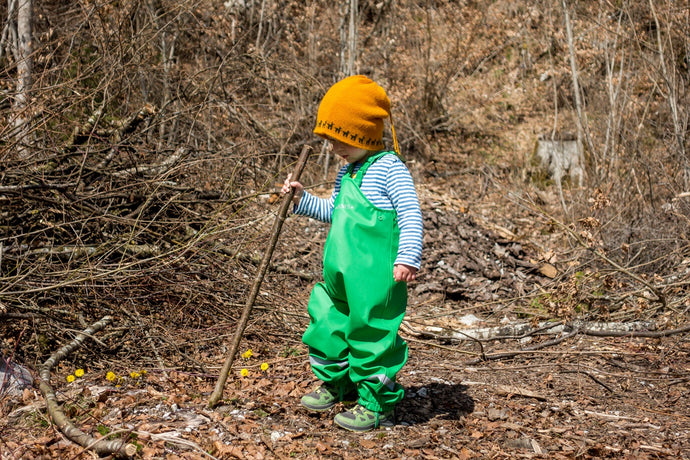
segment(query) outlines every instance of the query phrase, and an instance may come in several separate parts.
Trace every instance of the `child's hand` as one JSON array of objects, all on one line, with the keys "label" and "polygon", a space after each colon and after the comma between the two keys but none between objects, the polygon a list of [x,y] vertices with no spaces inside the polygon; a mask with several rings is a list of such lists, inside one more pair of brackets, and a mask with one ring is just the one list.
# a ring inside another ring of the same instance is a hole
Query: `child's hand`
[{"label": "child's hand", "polygon": [[294,193],[292,201],[296,205],[298,205],[300,201],[304,191],[303,185],[299,182],[294,181],[290,181],[292,175],[293,174],[289,173],[280,192],[284,195],[290,192],[291,188],[294,189]]},{"label": "child's hand", "polygon": [[405,281],[406,282],[413,281],[416,277],[417,268],[410,266],[402,264],[395,264],[393,272],[394,280],[397,282]]}]

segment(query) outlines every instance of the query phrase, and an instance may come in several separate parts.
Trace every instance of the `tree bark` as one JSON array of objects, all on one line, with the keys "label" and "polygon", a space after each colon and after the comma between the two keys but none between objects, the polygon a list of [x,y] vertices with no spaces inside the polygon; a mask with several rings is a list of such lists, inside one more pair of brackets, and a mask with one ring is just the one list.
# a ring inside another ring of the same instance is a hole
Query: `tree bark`
[{"label": "tree bark", "polygon": [[46,401],[47,409],[54,423],[63,434],[72,441],[101,455],[112,455],[116,457],[130,457],[136,453],[136,446],[127,443],[127,438],[111,440],[97,439],[86,433],[74,425],[61,409],[54,391],[50,385],[50,374],[53,367],[57,365],[60,360],[66,357],[83,343],[86,339],[105,327],[111,322],[112,317],[106,316],[82,332],[71,342],[58,350],[41,366],[39,388]]},{"label": "tree bark", "polygon": [[26,158],[29,154],[29,131],[28,126],[30,117],[27,113],[30,89],[32,80],[32,0],[19,0],[17,12],[17,38],[16,47],[17,75],[16,92],[13,110],[15,116],[14,120],[15,136],[17,148],[17,157]]},{"label": "tree bark", "polygon": [[[576,105],[577,119],[577,128],[578,146],[579,150],[583,144],[583,136],[586,141],[590,153],[596,161],[596,157],[593,143],[586,125],[585,115],[583,111],[579,83],[573,36],[572,27],[570,19],[568,7],[565,0],[562,0],[562,5],[564,12],[564,17],[566,28],[569,48],[570,60],[572,76],[573,90]],[[579,156],[580,164],[585,166],[584,155],[580,149]]]}]

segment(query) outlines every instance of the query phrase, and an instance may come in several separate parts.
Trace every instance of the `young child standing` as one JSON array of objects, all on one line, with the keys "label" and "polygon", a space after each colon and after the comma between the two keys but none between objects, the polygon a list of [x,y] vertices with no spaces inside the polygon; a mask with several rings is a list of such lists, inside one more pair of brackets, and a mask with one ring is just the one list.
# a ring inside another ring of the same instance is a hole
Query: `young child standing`
[{"label": "young child standing", "polygon": [[[335,415],[334,421],[339,427],[360,432],[394,424],[394,407],[403,398],[404,390],[396,381],[396,375],[407,360],[407,345],[397,334],[407,306],[407,282],[414,280],[421,263],[422,235],[422,216],[412,177],[399,156],[399,149],[392,122],[389,99],[384,89],[364,75],[346,77],[332,86],[324,96],[319,106],[314,133],[330,141],[334,152],[348,163],[338,171],[332,196],[328,199],[316,197],[305,190],[301,183],[285,179],[283,194],[294,188],[294,213],[309,216],[331,224],[323,255],[323,281],[314,286],[308,305],[310,323],[303,336],[303,342],[308,345],[312,370],[323,383],[318,389],[302,397],[301,404],[311,411],[326,411],[340,401],[356,398],[358,403],[353,409]],[[395,151],[384,150],[383,127],[385,118],[390,119]]]}]

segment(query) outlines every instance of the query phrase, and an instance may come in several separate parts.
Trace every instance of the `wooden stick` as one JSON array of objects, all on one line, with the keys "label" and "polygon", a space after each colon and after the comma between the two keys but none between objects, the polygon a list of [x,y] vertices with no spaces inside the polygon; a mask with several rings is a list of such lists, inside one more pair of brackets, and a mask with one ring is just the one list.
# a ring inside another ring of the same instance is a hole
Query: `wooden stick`
[{"label": "wooden stick", "polygon": [[135,445],[128,443],[128,436],[119,439],[109,440],[102,438],[95,438],[84,432],[72,423],[60,407],[55,393],[50,384],[50,374],[53,367],[57,365],[59,361],[66,357],[77,348],[88,338],[108,325],[112,320],[111,316],[106,316],[90,326],[78,335],[73,341],[56,351],[40,368],[40,377],[39,388],[45,399],[48,412],[58,429],[70,440],[88,449],[92,450],[101,456],[110,455],[114,457],[130,457],[134,455],[137,449]]},{"label": "wooden stick", "polygon": [[[216,384],[214,391],[209,400],[209,407],[213,408],[221,398],[223,393],[225,384],[251,313],[262,282],[268,267],[280,233],[281,229],[286,217],[294,195],[294,189],[285,195],[278,214],[275,219],[269,244],[261,262],[241,317],[237,326],[227,357]],[[305,144],[291,177],[291,181],[298,181],[306,164],[311,148]]]}]

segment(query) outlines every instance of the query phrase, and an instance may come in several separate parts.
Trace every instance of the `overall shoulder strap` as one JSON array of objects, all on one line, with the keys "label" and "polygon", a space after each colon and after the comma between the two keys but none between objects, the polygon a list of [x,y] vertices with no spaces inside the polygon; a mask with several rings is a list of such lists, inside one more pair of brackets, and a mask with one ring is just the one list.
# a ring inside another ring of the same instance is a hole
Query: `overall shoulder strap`
[{"label": "overall shoulder strap", "polygon": [[[360,187],[364,176],[366,173],[369,167],[379,159],[386,155],[391,154],[395,155],[395,152],[389,151],[382,151],[384,152],[379,152],[369,157],[365,162],[359,169],[354,179],[358,187]],[[352,164],[348,170],[348,173],[351,174],[354,167]]]}]

